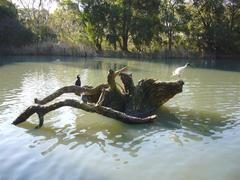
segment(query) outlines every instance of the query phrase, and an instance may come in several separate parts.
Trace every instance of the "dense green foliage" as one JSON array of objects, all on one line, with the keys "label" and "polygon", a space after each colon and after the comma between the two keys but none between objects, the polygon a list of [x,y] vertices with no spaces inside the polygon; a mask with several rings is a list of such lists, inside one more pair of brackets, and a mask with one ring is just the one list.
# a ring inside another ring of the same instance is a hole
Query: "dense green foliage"
[{"label": "dense green foliage", "polygon": [[[32,32],[35,36],[38,43],[47,41],[66,43],[75,45],[82,44],[91,44],[100,52],[103,50],[120,50],[125,52],[154,53],[163,53],[173,55],[178,53],[188,55],[194,54],[207,55],[230,55],[234,56],[240,54],[240,0],[194,0],[190,1],[180,0],[62,0],[58,1],[57,9],[51,13],[42,7],[31,9],[24,8],[17,10],[15,6],[6,0],[0,0],[0,32],[1,44],[12,44],[21,45],[24,38],[28,42],[33,39]],[[14,34],[22,33],[21,38],[16,40]],[[31,33],[26,29],[31,29]],[[7,27],[10,23],[11,27]]]},{"label": "dense green foliage", "polygon": [[124,51],[128,51],[151,52],[159,52],[164,51],[171,54],[173,50],[178,51],[200,53],[204,55],[217,55],[236,54],[240,53],[239,42],[240,44],[240,0],[234,0],[229,1],[219,0],[196,0],[192,1],[176,0],[119,0],[115,1],[107,0],[82,0],[83,14],[86,18],[87,25],[91,31],[88,31],[90,39],[100,51],[104,40],[109,42],[116,50],[117,42],[119,48]]}]

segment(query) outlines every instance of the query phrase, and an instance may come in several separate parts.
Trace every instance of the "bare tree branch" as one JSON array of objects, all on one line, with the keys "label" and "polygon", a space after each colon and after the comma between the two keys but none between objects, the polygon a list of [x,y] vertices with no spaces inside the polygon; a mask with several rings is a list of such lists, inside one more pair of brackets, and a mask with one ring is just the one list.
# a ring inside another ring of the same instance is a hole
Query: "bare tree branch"
[{"label": "bare tree branch", "polygon": [[138,117],[130,116],[122,112],[120,112],[110,108],[102,106],[96,106],[92,104],[80,103],[79,101],[71,99],[66,99],[66,100],[55,103],[48,106],[40,105],[34,105],[29,107],[14,120],[12,124],[16,125],[21,123],[25,121],[34,114],[36,113],[38,115],[39,119],[39,125],[35,128],[39,128],[43,125],[44,119],[44,115],[52,111],[65,106],[68,106],[84,110],[88,112],[96,112],[96,113],[104,115],[104,116],[116,119],[125,123],[134,124],[149,123],[154,121],[157,117],[158,116],[154,115],[143,118]]}]

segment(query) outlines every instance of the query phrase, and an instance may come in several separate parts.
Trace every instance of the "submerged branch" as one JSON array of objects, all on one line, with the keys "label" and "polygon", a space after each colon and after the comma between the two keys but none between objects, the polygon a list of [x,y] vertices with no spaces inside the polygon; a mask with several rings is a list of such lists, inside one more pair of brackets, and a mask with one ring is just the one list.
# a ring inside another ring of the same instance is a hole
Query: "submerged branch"
[{"label": "submerged branch", "polygon": [[68,100],[61,101],[48,106],[40,105],[34,105],[29,107],[14,120],[12,124],[16,125],[21,123],[25,121],[31,116],[36,113],[38,115],[39,119],[39,125],[36,127],[39,128],[43,125],[44,119],[44,115],[52,111],[65,106],[68,106],[84,110],[90,112],[95,112],[103,115],[108,117],[116,119],[125,123],[134,124],[146,123],[153,122],[156,118],[158,116],[154,115],[143,118],[138,117],[130,116],[122,112],[117,111],[107,107],[101,106],[96,106],[92,104],[80,103],[79,101],[71,99],[66,99]]}]

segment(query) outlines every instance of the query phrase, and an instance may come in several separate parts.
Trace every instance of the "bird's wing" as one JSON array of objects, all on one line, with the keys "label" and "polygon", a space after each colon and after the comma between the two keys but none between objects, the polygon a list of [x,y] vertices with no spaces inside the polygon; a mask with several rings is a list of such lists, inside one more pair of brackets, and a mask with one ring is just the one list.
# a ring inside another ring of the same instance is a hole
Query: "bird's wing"
[{"label": "bird's wing", "polygon": [[175,69],[172,74],[173,76],[180,75],[182,72],[184,68],[185,67],[179,67]]},{"label": "bird's wing", "polygon": [[172,76],[176,76],[176,74],[174,70],[172,73]]},{"label": "bird's wing", "polygon": [[184,68],[185,67],[180,67],[176,69],[176,73],[179,74],[181,73]]},{"label": "bird's wing", "polygon": [[173,75],[178,75],[179,73],[179,68],[177,68],[173,71]]}]

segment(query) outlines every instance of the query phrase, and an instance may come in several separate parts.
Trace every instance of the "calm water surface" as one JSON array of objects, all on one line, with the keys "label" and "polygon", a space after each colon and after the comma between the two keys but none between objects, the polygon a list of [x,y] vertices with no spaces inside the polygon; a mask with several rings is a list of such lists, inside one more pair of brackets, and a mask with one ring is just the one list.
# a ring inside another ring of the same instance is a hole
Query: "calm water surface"
[{"label": "calm water surface", "polygon": [[[23,123],[17,127],[10,124],[27,106],[32,105],[35,97],[42,98],[60,87],[73,84],[77,74],[81,74],[83,84],[90,84],[94,86],[106,82],[107,69],[112,68],[117,69],[127,65],[132,72],[135,83],[142,78],[154,78],[164,81],[171,80],[171,73],[176,67],[185,63],[184,61],[169,62],[163,61],[143,62],[131,60],[107,59],[72,59],[64,60],[60,58],[17,58],[1,58],[0,71],[0,158],[1,165],[0,172],[0,180],[8,180],[69,179],[73,180],[92,179],[102,180],[123,179],[183,179],[227,179],[240,180],[240,63],[234,62],[225,62],[217,63],[213,61],[193,61],[194,66],[188,69],[182,78],[185,82],[184,90],[159,109],[159,119],[152,124],[140,125],[128,125],[97,114],[85,112],[81,110],[65,107],[50,113],[45,117],[45,125],[40,129],[34,129],[38,122],[37,116],[33,116],[29,121]],[[79,98],[69,94],[61,97],[55,101],[67,98]]]}]

